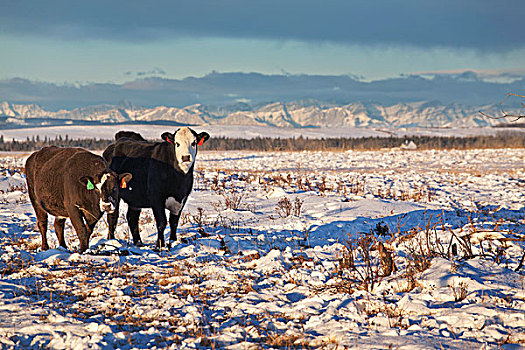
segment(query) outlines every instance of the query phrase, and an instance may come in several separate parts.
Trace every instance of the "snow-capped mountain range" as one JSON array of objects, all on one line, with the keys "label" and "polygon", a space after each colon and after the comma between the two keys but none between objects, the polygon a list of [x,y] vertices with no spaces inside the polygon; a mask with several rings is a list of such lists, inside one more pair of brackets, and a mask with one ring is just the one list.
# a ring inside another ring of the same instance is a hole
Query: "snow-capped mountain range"
[{"label": "snow-capped mountain range", "polygon": [[161,106],[150,108],[136,107],[128,104],[117,106],[105,105],[79,108],[71,110],[48,111],[35,104],[14,104],[7,102],[0,103],[0,124],[5,128],[29,126],[93,123],[133,123],[142,122],[196,125],[251,125],[287,127],[439,127],[480,127],[500,124],[501,120],[485,117],[479,111],[492,116],[498,116],[502,113],[498,105],[467,107],[456,104],[444,105],[437,102],[420,102],[385,105],[374,103],[353,103],[345,105],[326,105],[313,101],[302,101],[290,103],[272,103],[254,106],[243,104],[220,108],[212,108],[197,104],[181,108]]}]

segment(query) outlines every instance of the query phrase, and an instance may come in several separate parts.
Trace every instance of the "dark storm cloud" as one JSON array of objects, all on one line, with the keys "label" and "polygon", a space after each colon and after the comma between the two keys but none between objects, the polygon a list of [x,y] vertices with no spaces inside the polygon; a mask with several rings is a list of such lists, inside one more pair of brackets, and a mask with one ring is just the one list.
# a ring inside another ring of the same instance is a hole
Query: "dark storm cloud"
[{"label": "dark storm cloud", "polygon": [[525,8],[525,0],[431,0],[409,0],[405,1],[387,0],[331,0],[322,1],[302,0],[267,0],[263,1],[235,0],[148,1],[128,0],[104,1],[98,0],[83,1],[59,0],[5,0],[0,11],[0,32],[6,34],[25,34],[75,40],[84,38],[118,40],[136,42],[186,36],[273,39],[372,45],[411,45],[421,47],[471,48],[492,51],[525,47],[525,35],[521,24]]},{"label": "dark storm cloud", "polygon": [[[414,75],[368,82],[359,81],[347,76],[291,75],[265,75],[257,73],[213,73],[199,78],[191,77],[180,80],[155,77],[135,80],[123,84],[103,83],[90,84],[79,86],[36,82],[18,78],[4,80],[0,80],[0,99],[14,103],[36,103],[48,109],[55,110],[107,104],[116,105],[125,100],[138,106],[151,107],[162,105],[166,106],[183,107],[198,103],[210,106],[226,106],[238,103],[239,97],[249,100],[255,105],[261,103],[303,101],[300,103],[334,103],[342,105],[354,102],[370,102],[388,105],[405,102],[429,101],[439,104],[458,104],[472,106],[497,103],[510,91],[525,91],[525,78],[508,83],[497,83],[482,81],[474,72],[465,72],[457,75],[435,75],[429,79]],[[515,103],[512,107],[520,108],[521,98],[507,101]]]}]

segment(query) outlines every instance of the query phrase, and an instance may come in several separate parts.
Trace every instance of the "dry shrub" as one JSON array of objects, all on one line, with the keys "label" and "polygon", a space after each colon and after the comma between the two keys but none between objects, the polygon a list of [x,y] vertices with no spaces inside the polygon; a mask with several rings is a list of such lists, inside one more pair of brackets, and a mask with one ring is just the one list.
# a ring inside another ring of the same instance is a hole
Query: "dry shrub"
[{"label": "dry shrub", "polygon": [[[389,276],[398,271],[393,250],[377,237],[390,235],[388,226],[378,223],[371,231],[356,238],[350,238],[346,240],[342,254],[339,258],[335,270],[341,281],[337,288],[341,290],[354,288],[372,291],[382,278]],[[416,274],[425,270],[429,267],[433,258],[437,256],[446,256],[445,250],[437,238],[434,226],[428,220],[425,229],[415,228],[400,240],[405,243],[407,253],[405,257],[406,261],[404,273],[398,277],[404,276],[407,281],[406,291],[411,290],[416,286]],[[343,283],[351,287],[341,287]]]},{"label": "dry shrub", "polygon": [[400,239],[406,243],[407,255],[407,262],[406,273],[408,281],[414,281],[414,275],[419,272],[423,272],[430,267],[432,259],[439,256],[444,258],[448,258],[452,242],[449,242],[449,246],[446,250],[437,233],[437,227],[440,223],[443,228],[442,216],[440,221],[432,224],[432,214],[425,222],[425,226],[422,230],[419,226],[411,229],[406,236]]},{"label": "dry shrub", "polygon": [[293,215],[299,217],[301,214],[302,210],[302,206],[304,202],[305,201],[301,200],[297,197],[296,196],[294,203],[293,211]]},{"label": "dry shrub", "polygon": [[350,193],[357,195],[363,195],[365,192],[366,185],[365,178],[361,179],[358,177],[351,179],[350,186]]},{"label": "dry shrub", "polygon": [[365,314],[369,317],[373,317],[382,314],[388,318],[389,326],[392,328],[401,328],[405,329],[408,327],[409,323],[404,310],[399,307],[395,304],[386,304],[382,301],[376,300],[370,300],[364,304],[364,310]]},{"label": "dry shrub", "polygon": [[343,291],[347,292],[351,292],[355,289],[361,289],[371,291],[378,282],[380,277],[379,271],[380,259],[376,254],[372,253],[373,247],[377,242],[373,235],[370,233],[357,238],[349,238],[345,243],[342,255],[338,260],[335,270],[340,279],[338,284],[329,287],[339,292]]},{"label": "dry shrub", "polygon": [[451,284],[449,287],[451,288],[454,298],[456,302],[464,300],[468,294],[468,286],[466,282],[464,281],[459,281],[459,282],[455,284]]},{"label": "dry shrub", "polygon": [[198,227],[198,232],[202,237],[206,237],[209,236],[205,229],[205,228],[208,224],[205,213],[203,208],[199,207],[197,209],[197,213],[191,216],[190,222],[191,222],[195,223]]},{"label": "dry shrub", "polygon": [[360,256],[363,263],[363,270],[357,269],[355,270],[360,278],[362,286],[365,290],[372,291],[378,279],[379,274],[378,263],[377,259],[374,259],[371,253],[372,247],[374,244],[375,236],[368,234],[362,237],[357,240],[357,251]]},{"label": "dry shrub", "polygon": [[273,348],[296,349],[301,349],[310,348],[309,342],[306,339],[304,334],[282,334],[267,332],[264,342],[265,344],[270,346]]},{"label": "dry shrub", "polygon": [[390,249],[386,248],[382,242],[378,242],[377,245],[378,250],[383,274],[383,276],[390,276],[392,273],[397,271],[397,268],[395,264],[393,256],[393,252]]},{"label": "dry shrub", "polygon": [[224,199],[212,204],[216,207],[216,209],[224,208],[234,210],[251,210],[249,209],[255,210],[248,205],[243,202],[245,195],[244,189],[233,188],[231,189],[223,189],[218,192]]},{"label": "dry shrub", "polygon": [[238,260],[240,262],[249,262],[260,258],[261,256],[259,252],[255,252],[257,253],[250,254],[243,256],[239,257]]},{"label": "dry shrub", "polygon": [[237,210],[241,209],[242,199],[243,201],[244,193],[242,192],[238,192],[235,190],[228,190],[230,191],[225,191],[221,193],[224,199],[224,206],[228,209]]},{"label": "dry shrub", "polygon": [[288,217],[292,215],[299,217],[301,214],[304,201],[296,197],[293,204],[288,197],[283,197],[277,202],[276,210],[279,216],[283,218]]},{"label": "dry shrub", "polygon": [[0,269],[0,276],[2,277],[16,273],[21,272],[21,271],[29,266],[29,263],[25,261],[19,256],[17,256],[9,261],[9,262],[2,267]]},{"label": "dry shrub", "polygon": [[326,182],[326,178],[323,176],[320,181],[317,185],[317,188],[320,193],[323,194],[330,189],[327,184]]},{"label": "dry shrub", "polygon": [[290,216],[292,211],[292,204],[290,200],[286,197],[282,197],[278,202],[276,208],[276,210],[279,216],[283,218],[286,217]]},{"label": "dry shrub", "polygon": [[424,185],[409,190],[401,189],[395,191],[390,188],[382,189],[380,186],[377,190],[377,195],[379,198],[390,199],[405,201],[422,202],[424,201],[431,202],[436,195],[436,190]]}]

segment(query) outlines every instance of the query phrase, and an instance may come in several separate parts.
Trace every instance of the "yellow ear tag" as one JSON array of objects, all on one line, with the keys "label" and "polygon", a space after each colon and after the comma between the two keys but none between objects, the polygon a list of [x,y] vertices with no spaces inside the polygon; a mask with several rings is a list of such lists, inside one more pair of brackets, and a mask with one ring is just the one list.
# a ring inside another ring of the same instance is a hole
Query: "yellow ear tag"
[{"label": "yellow ear tag", "polygon": [[127,188],[127,184],[124,177],[123,179],[122,177],[120,188],[124,188],[123,189]]},{"label": "yellow ear tag", "polygon": [[90,180],[88,180],[87,185],[87,189],[89,190],[93,190],[95,188],[93,184]]}]

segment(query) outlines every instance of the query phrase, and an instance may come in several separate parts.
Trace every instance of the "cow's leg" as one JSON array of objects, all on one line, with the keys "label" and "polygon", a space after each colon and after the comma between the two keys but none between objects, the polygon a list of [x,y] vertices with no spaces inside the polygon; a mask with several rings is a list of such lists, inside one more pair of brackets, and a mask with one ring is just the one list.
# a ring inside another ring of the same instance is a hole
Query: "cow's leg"
[{"label": "cow's leg", "polygon": [[46,211],[40,206],[38,201],[35,195],[32,183],[28,174],[28,194],[36,215],[37,221],[37,226],[41,234],[42,240],[41,250],[48,250],[49,248],[47,240],[47,231],[48,215]]},{"label": "cow's leg", "polygon": [[173,241],[177,241],[177,230],[178,224],[182,210],[182,208],[180,213],[179,211],[179,214],[170,213],[169,219],[170,227],[170,242]]},{"label": "cow's leg", "polygon": [[165,209],[164,205],[160,204],[155,204],[157,205],[152,206],[153,213],[155,218],[158,234],[157,243],[157,247],[161,248],[165,246],[165,243],[164,232],[167,225],[167,221]]},{"label": "cow's leg", "polygon": [[89,245],[90,232],[84,221],[83,214],[76,208],[69,208],[68,213],[73,226],[74,227],[80,242],[80,253],[81,253],[88,249]]},{"label": "cow's leg", "polygon": [[169,199],[166,201],[167,207],[170,211],[169,221],[170,225],[170,239],[168,245],[168,249],[171,249],[172,243],[173,242],[177,241],[177,230],[180,217],[186,201],[184,198],[180,203],[176,201],[171,201]]},{"label": "cow's leg", "polygon": [[108,226],[108,239],[115,239],[115,232],[118,220],[119,212],[119,206],[120,200],[116,201],[115,209],[113,213],[109,213],[107,214]]},{"label": "cow's leg", "polygon": [[89,235],[90,237],[94,229],[100,218],[101,217],[97,217],[91,216],[87,218],[85,216],[84,218]]},{"label": "cow's leg", "polygon": [[126,217],[133,239],[133,244],[141,247],[142,243],[139,231],[139,226],[138,224],[141,211],[141,209],[136,209],[129,207],[127,212]]},{"label": "cow's leg", "polygon": [[65,222],[66,218],[60,217],[56,217],[54,221],[54,224],[55,232],[57,236],[58,240],[60,246],[66,249],[67,249],[67,247],[65,241],[64,230]]},{"label": "cow's leg", "polygon": [[47,239],[47,233],[48,215],[46,211],[44,209],[37,206],[34,206],[35,212],[37,219],[37,225],[42,237],[42,250],[48,250],[49,248],[48,242]]}]

